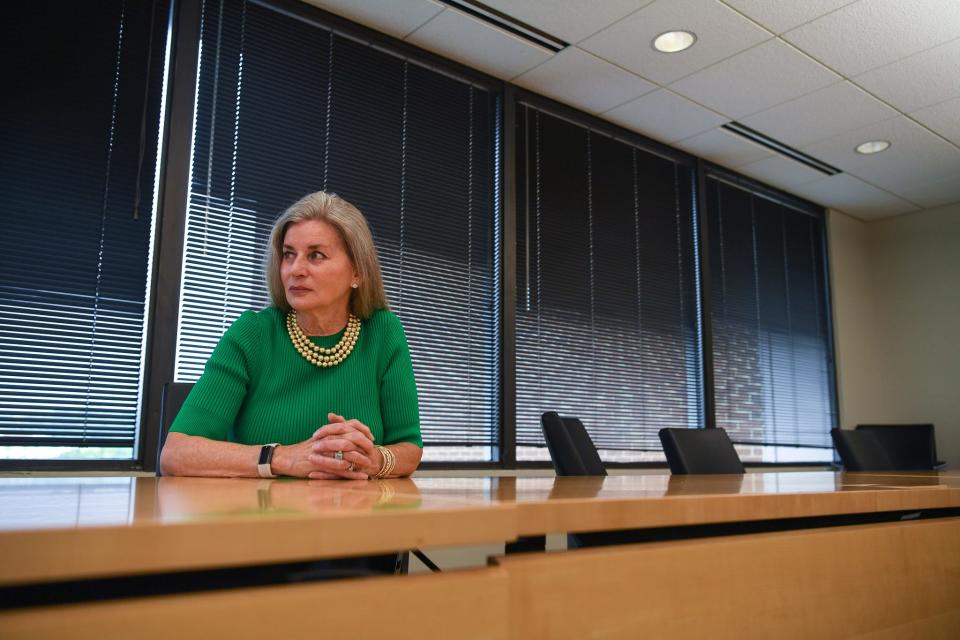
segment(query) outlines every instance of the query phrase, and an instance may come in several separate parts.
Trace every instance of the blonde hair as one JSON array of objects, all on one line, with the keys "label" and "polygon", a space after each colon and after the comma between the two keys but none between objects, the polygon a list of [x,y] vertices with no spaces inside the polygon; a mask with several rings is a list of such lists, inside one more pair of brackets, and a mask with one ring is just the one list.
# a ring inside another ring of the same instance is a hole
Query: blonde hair
[{"label": "blonde hair", "polygon": [[319,191],[305,196],[288,208],[274,223],[265,260],[265,273],[272,304],[284,311],[291,310],[280,275],[280,268],[286,231],[290,225],[309,220],[325,221],[336,229],[343,243],[350,261],[358,276],[359,287],[351,290],[350,312],[362,319],[368,319],[377,309],[390,308],[384,288],[378,256],[371,232],[364,216],[357,208],[336,194]]}]

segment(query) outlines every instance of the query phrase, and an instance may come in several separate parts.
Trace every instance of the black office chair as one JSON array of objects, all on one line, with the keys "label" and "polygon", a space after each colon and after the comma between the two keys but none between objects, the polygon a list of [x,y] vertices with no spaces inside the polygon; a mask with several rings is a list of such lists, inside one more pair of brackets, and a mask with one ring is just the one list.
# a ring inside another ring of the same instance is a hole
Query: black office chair
[{"label": "black office chair", "polygon": [[835,428],[831,430],[831,436],[844,468],[848,471],[883,471],[896,470],[896,466],[887,451],[873,431],[869,430],[846,430]]},{"label": "black office chair", "polygon": [[160,457],[168,432],[181,408],[193,387],[193,383],[172,383],[162,385],[160,417],[160,423],[161,427],[158,439],[156,466],[157,476],[162,475],[160,469]]},{"label": "black office chair", "polygon": [[942,467],[945,463],[937,459],[934,424],[857,424],[856,431],[868,431],[874,434],[880,444],[886,451],[894,466],[898,470],[932,470]]},{"label": "black office chair", "polygon": [[743,474],[745,469],[729,437],[723,428],[663,428],[658,433],[672,474]]},{"label": "black office chair", "polygon": [[[574,417],[561,417],[555,412],[547,412],[541,415],[541,423],[544,435],[557,476],[591,476],[599,479],[608,474],[593,442],[581,421]],[[582,532],[567,535],[568,549],[609,545],[625,544],[638,541],[635,533],[628,531],[614,531],[610,532]],[[544,540],[540,537],[521,538],[515,543],[507,544],[507,552],[543,550]],[[596,492],[602,487],[601,483],[594,488]]]},{"label": "black office chair", "polygon": [[557,476],[603,476],[607,474],[596,448],[581,421],[574,417],[561,417],[555,412],[545,412],[541,418],[542,430]]}]

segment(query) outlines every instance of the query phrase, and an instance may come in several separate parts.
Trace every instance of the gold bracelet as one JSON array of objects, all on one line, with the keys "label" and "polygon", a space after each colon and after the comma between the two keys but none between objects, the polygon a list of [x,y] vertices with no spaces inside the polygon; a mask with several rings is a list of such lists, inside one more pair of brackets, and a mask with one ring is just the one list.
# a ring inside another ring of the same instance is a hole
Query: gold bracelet
[{"label": "gold bracelet", "polygon": [[391,450],[387,449],[390,454],[390,463],[389,468],[386,475],[389,476],[393,474],[395,469],[396,463],[396,457],[395,453]]},{"label": "gold bracelet", "polygon": [[393,472],[396,465],[396,455],[392,450],[388,449],[390,461],[389,467],[385,475],[390,476]]},{"label": "gold bracelet", "polygon": [[375,447],[381,453],[382,459],[382,463],[380,468],[373,478],[381,479],[387,476],[392,468],[391,461],[393,457],[392,452],[387,447],[378,445]]},{"label": "gold bracelet", "polygon": [[385,472],[384,477],[389,477],[393,472],[395,467],[396,461],[396,457],[393,451],[385,447],[385,449],[389,455],[389,463],[388,467]]},{"label": "gold bracelet", "polygon": [[383,458],[383,462],[380,466],[380,470],[377,473],[376,478],[385,478],[390,469],[390,450],[385,447],[377,447],[380,451],[380,457]]}]

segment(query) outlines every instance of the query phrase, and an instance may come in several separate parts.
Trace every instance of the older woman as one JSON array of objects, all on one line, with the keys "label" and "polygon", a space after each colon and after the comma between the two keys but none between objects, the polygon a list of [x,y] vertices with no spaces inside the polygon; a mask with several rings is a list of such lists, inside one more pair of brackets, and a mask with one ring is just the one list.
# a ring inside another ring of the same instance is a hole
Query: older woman
[{"label": "older woman", "polygon": [[259,312],[247,311],[226,331],[172,426],[159,462],[165,475],[274,477],[279,475],[327,479],[359,479],[407,476],[417,468],[422,454],[417,393],[408,347],[400,321],[388,308],[375,246],[365,218],[355,207],[336,195],[317,191],[294,204],[274,223],[265,272],[273,305]]}]

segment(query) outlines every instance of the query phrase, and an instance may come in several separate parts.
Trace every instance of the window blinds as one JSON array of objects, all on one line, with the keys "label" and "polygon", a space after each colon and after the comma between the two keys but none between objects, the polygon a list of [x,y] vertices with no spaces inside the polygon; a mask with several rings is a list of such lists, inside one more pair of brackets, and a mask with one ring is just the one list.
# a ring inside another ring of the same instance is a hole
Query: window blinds
[{"label": "window blinds", "polygon": [[496,271],[496,192],[497,96],[470,83],[333,32],[302,15],[282,14],[263,3],[219,1],[203,3],[202,37],[176,363],[176,381],[194,381],[223,332],[242,311],[268,304],[261,263],[271,225],[283,210],[306,193],[322,189],[336,192],[357,206],[369,219],[379,251],[388,294],[406,329],[419,389],[423,435],[426,445],[474,446],[483,458],[496,439],[499,389],[499,281]]},{"label": "window blinds", "polygon": [[605,460],[642,459],[636,452],[660,450],[657,432],[663,426],[695,427],[703,423],[703,411],[692,169],[526,105],[520,109],[524,169],[518,219],[517,382],[517,430],[518,460],[543,457],[529,447],[543,447],[539,415],[548,410],[581,418]]},{"label": "window blinds", "polygon": [[707,178],[707,189],[712,287],[713,351],[717,426],[725,428],[735,443],[831,449],[829,430],[837,423],[833,392],[833,368],[827,300],[822,217],[796,210],[714,178]]},{"label": "window blinds", "polygon": [[166,2],[106,1],[93,3],[13,3],[4,8],[9,29],[2,66],[6,92],[0,104],[0,312],[0,445],[133,447],[137,423],[148,259],[151,235],[158,136],[168,20]]}]

